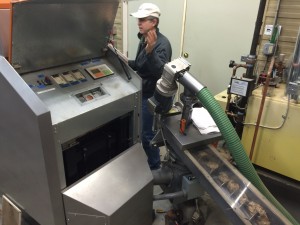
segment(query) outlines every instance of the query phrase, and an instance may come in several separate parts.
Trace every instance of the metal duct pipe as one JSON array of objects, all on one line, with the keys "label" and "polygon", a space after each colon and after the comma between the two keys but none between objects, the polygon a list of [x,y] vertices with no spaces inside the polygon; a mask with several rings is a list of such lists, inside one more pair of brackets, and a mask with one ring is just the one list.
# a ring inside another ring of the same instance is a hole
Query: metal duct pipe
[{"label": "metal duct pipe", "polygon": [[156,170],[152,170],[153,179],[154,185],[164,185],[162,184],[168,185],[172,180],[174,176],[172,169],[168,167],[163,167],[160,169]]},{"label": "metal duct pipe", "polygon": [[186,196],[184,195],[186,194],[182,191],[178,191],[178,192],[163,194],[158,195],[154,195],[153,198],[154,201],[161,200],[172,199],[182,197]]}]

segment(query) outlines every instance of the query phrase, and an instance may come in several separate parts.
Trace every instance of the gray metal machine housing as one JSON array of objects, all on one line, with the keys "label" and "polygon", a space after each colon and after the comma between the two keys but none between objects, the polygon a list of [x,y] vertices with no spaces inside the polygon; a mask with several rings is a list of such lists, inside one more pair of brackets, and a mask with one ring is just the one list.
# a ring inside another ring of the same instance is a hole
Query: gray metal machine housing
[{"label": "gray metal machine housing", "polygon": [[[134,71],[127,66],[123,69],[116,54],[106,47],[118,6],[119,0],[102,0],[42,1],[13,2],[12,51],[12,62],[8,63],[4,57],[0,57],[0,97],[2,104],[0,111],[1,120],[0,127],[0,163],[2,168],[0,174],[0,191],[38,223],[44,225],[83,224],[125,224],[129,225],[152,224],[152,175],[147,165],[147,159],[140,143],[140,125],[141,81]],[[106,65],[110,72],[101,78],[96,77],[89,73],[87,69]],[[80,169],[80,176],[68,181],[68,174],[78,173]],[[90,164],[82,161],[89,159],[94,163],[99,158],[100,162],[89,168]],[[111,131],[107,129],[113,127],[116,134],[112,139]],[[75,152],[73,156],[67,157],[66,151]],[[101,145],[108,146],[109,150],[101,149]],[[78,168],[83,164],[89,169]],[[106,141],[97,144],[97,139]],[[123,140],[117,140],[120,134]],[[104,162],[100,154],[106,157]],[[79,78],[74,75],[79,72]],[[118,145],[118,151],[113,150]],[[80,154],[75,153],[79,148]],[[126,74],[130,74],[130,81]],[[79,161],[76,157],[82,157]],[[120,143],[124,143],[120,148]]]}]

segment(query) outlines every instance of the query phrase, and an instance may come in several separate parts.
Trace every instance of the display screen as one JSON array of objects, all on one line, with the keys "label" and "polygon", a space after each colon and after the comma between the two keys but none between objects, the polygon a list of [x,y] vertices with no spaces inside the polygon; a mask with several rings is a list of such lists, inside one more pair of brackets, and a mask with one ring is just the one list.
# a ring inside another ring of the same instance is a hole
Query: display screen
[{"label": "display screen", "polygon": [[92,67],[86,69],[88,73],[92,76],[92,78],[96,79],[108,76],[114,74],[114,73],[106,64],[103,64],[99,65]]},{"label": "display screen", "polygon": [[69,82],[76,82],[76,80],[71,73],[65,72],[67,73],[63,73],[63,77]]},{"label": "display screen", "polygon": [[85,78],[85,76],[78,70],[73,70],[72,72],[74,77],[78,80],[84,80]]},{"label": "display screen", "polygon": [[93,69],[90,71],[94,74],[101,72],[100,70],[96,68],[97,69]]},{"label": "display screen", "polygon": [[67,84],[67,81],[62,78],[64,77],[62,77],[58,74],[53,75],[51,76],[55,82],[59,85],[63,84]]}]

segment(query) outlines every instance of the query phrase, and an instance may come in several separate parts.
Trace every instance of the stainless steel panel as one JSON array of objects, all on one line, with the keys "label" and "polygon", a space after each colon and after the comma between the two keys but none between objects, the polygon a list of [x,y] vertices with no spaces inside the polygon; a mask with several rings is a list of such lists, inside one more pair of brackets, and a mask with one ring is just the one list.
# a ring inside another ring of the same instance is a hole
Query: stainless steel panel
[{"label": "stainless steel panel", "polygon": [[[102,106],[81,115],[77,117],[72,118],[72,120],[66,120],[59,124],[54,126],[56,134],[57,140],[62,143],[71,139],[79,136],[84,134],[89,131],[93,130],[100,126],[129,112],[135,113],[135,95],[131,95]],[[134,119],[139,120],[136,116]]]},{"label": "stainless steel panel", "polygon": [[[140,117],[139,117],[141,105],[141,81],[137,74],[128,67],[126,69],[132,78],[129,82],[116,56],[112,51],[108,50],[105,57],[100,58],[96,60],[89,60],[85,61],[24,74],[22,77],[25,81],[32,89],[50,111],[56,148],[56,153],[58,156],[58,164],[61,189],[66,187],[65,176],[63,164],[61,144],[72,139],[83,135],[115,119],[128,113],[132,113],[132,117],[131,126],[133,134],[133,138],[132,142],[135,143],[140,139]],[[78,69],[85,76],[86,81],[77,84],[62,88],[51,79],[51,75],[56,74],[61,74],[64,72],[73,70]],[[107,94],[93,101],[81,104],[75,96],[80,93],[95,87],[101,87]],[[108,65],[115,74],[99,79],[95,80],[87,73],[85,69],[102,64]],[[52,85],[38,85],[37,80],[41,80],[40,76],[49,77],[52,81]]]},{"label": "stainless steel panel", "polygon": [[205,145],[213,143],[213,142],[221,139],[222,138],[221,133],[215,133],[203,135],[200,134],[199,130],[198,130],[192,125],[188,126],[186,130],[186,135],[181,134],[179,129],[180,123],[181,115],[175,115],[177,116],[166,117],[163,123],[164,137],[165,135],[166,140],[169,140],[173,148],[175,148],[179,150],[180,151],[184,150],[188,148],[191,148],[199,146],[205,146]]},{"label": "stainless steel panel", "polygon": [[[60,142],[64,142],[83,134],[100,126],[112,120],[129,112],[133,112],[134,116],[134,131],[139,132],[138,123],[140,110],[141,82],[140,78],[128,67],[126,69],[132,78],[129,83],[114,53],[109,50],[109,54],[113,55],[93,61],[85,61],[82,63],[76,63],[72,64],[39,71],[23,75],[23,78],[26,82],[49,109],[51,113],[52,123],[55,129],[55,134]],[[49,77],[54,74],[61,74],[64,72],[73,70],[78,69],[86,77],[86,81],[78,84],[63,88],[58,85],[53,81],[51,85],[43,86],[37,85],[37,81],[41,75]],[[96,80],[92,79],[85,69],[102,64],[107,64],[115,74]],[[95,100],[81,104],[76,97],[77,94],[98,87],[104,90],[106,94]]]},{"label": "stainless steel panel", "polygon": [[9,64],[4,57],[0,57],[0,98],[1,102],[0,113],[1,120],[0,127],[0,163],[1,167],[0,174],[0,191],[8,196],[37,221],[41,224],[48,225],[56,224],[61,225],[65,223],[62,199],[60,193],[60,187],[55,150],[50,113],[44,104],[28,86],[16,71]]},{"label": "stainless steel panel", "polygon": [[65,211],[68,223],[74,225],[80,225],[88,218],[89,224],[124,225],[150,225],[152,222],[152,211],[153,179],[152,174],[147,164],[147,158],[142,148],[140,143],[138,143],[100,169],[63,192]]},{"label": "stainless steel panel", "polygon": [[[62,88],[53,82],[53,85],[44,88],[34,87],[33,89],[39,97],[51,111],[52,123],[56,125],[86,113],[110,103],[119,100],[136,93],[139,90],[130,82],[128,82],[117,73],[101,79],[94,80],[86,73],[84,68],[95,65],[108,64],[111,69],[115,72],[115,68],[104,59],[102,59],[98,62],[88,64],[84,66],[80,66],[80,64],[73,65],[40,71],[23,76],[25,81],[30,85],[35,84],[40,74],[50,77],[55,74],[71,70],[75,68],[79,69],[86,76],[87,80],[86,82],[68,87]],[[95,100],[81,104],[75,95],[94,88],[100,88],[104,90],[106,94]],[[132,108],[134,103],[133,101],[125,108]],[[120,107],[115,107],[115,111],[124,110]]]},{"label": "stainless steel panel", "polygon": [[10,22],[10,9],[0,9],[0,55],[5,56],[3,57],[8,57],[9,45],[10,47],[9,39],[10,35],[9,34],[11,25]]},{"label": "stainless steel panel", "polygon": [[[0,171],[1,184],[0,191],[8,195],[23,209],[40,224],[47,225],[63,225],[77,217],[76,223],[82,223],[94,224],[94,219],[90,217],[79,217],[71,212],[66,222],[63,200],[61,190],[66,187],[62,149],[61,144],[65,141],[75,138],[128,113],[132,113],[132,120],[128,126],[134,132],[132,143],[138,143],[140,131],[141,80],[130,67],[124,66],[133,79],[128,80],[125,73],[116,56],[111,50],[104,52],[118,5],[119,0],[98,0],[48,1],[26,1],[13,4],[13,36],[12,63],[18,70],[18,74],[4,58],[0,57],[0,91],[2,103],[5,107],[0,107],[0,116],[6,120],[0,124],[0,163],[4,170]],[[134,147],[116,159],[116,163],[110,162],[100,170],[105,172],[105,176],[114,175],[126,188],[124,194],[121,190],[123,198],[115,202],[115,207],[109,208],[114,215],[109,215],[109,223],[114,224],[141,224],[142,218],[147,224],[151,224],[152,194],[152,175],[149,171],[144,151],[140,147]],[[47,83],[44,77],[78,68],[85,75],[86,80],[64,88],[54,82]],[[97,80],[92,79],[86,72],[87,67],[97,64],[105,63],[113,70],[114,74]],[[75,96],[92,88],[100,88],[104,90],[104,95],[92,101],[83,103]],[[140,216],[126,217],[132,213],[129,209],[136,209]],[[89,191],[81,194],[86,195],[90,200],[94,198],[94,194]],[[71,201],[72,205],[77,204],[79,210],[85,203]],[[124,174],[135,175],[132,179],[124,178]],[[99,209],[94,210],[88,207],[95,215],[99,215]],[[96,188],[105,185],[101,182],[94,185]],[[107,193],[99,190],[103,197]],[[128,218],[128,222],[124,223],[124,218]],[[118,167],[120,174],[115,174]],[[97,225],[102,222],[97,219]],[[135,181],[127,184],[129,180]]]},{"label": "stainless steel panel", "polygon": [[69,1],[65,2],[51,1],[32,1],[13,4],[13,23],[12,38],[13,42],[12,49],[12,64],[17,68],[19,73],[23,73],[70,63],[92,58],[103,56],[103,48],[106,46],[110,32],[112,28],[118,5],[118,0],[109,1],[105,0],[101,1]]}]

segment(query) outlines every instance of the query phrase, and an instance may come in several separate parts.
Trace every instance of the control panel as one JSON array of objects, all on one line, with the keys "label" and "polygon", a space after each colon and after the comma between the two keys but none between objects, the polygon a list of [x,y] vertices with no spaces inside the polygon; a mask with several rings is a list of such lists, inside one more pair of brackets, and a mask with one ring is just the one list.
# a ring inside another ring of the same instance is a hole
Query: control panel
[{"label": "control panel", "polygon": [[36,92],[46,89],[50,87],[56,87],[65,88],[81,84],[91,79],[89,78],[97,79],[105,77],[114,73],[105,63],[101,63],[100,59],[95,59],[97,60],[88,61],[77,64],[46,70],[40,71],[37,73],[33,73],[29,76],[23,76],[24,79],[31,88]]},{"label": "control panel", "polygon": [[28,85],[46,105],[50,109],[52,119],[54,124],[79,116],[92,110],[112,103],[128,97],[137,92],[136,86],[132,83],[127,81],[125,77],[122,76],[123,71],[117,70],[113,64],[106,58],[99,58],[86,61],[52,68],[33,72],[27,74],[23,74],[22,77]]}]

